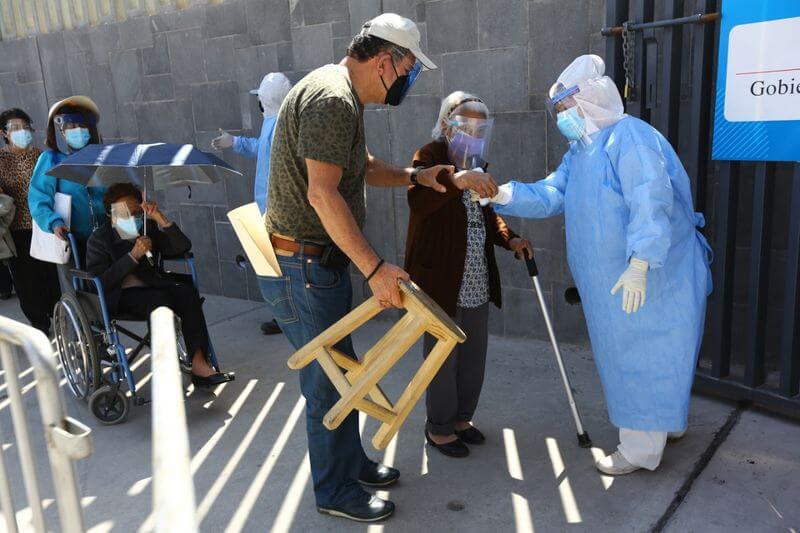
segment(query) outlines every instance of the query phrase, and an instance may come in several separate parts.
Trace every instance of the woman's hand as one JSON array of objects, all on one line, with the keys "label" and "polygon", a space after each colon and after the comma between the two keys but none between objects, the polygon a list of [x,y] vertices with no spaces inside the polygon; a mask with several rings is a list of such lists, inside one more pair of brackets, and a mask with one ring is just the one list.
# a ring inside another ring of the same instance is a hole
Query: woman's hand
[{"label": "woman's hand", "polygon": [[476,171],[465,170],[459,172],[454,175],[453,180],[454,185],[460,190],[470,189],[478,193],[481,198],[493,198],[497,193],[498,187],[490,174]]},{"label": "woman's hand", "polygon": [[528,240],[519,237],[515,237],[509,241],[509,246],[514,253],[517,259],[525,259],[534,257],[534,252],[532,244]]},{"label": "woman's hand", "polygon": [[53,232],[56,236],[58,238],[64,241],[68,240],[67,234],[69,233],[69,228],[66,226],[63,225],[55,227]]},{"label": "woman's hand", "polygon": [[166,217],[160,210],[155,202],[143,202],[141,205],[143,212],[150,218],[156,222],[159,226],[164,227],[168,226],[170,222]]},{"label": "woman's hand", "polygon": [[436,191],[442,193],[446,192],[446,188],[438,181],[438,176],[444,173],[449,177],[453,175],[455,168],[453,165],[436,165],[431,167],[420,170],[417,174],[416,179],[418,184],[432,188]]},{"label": "woman's hand", "polygon": [[135,242],[134,246],[130,253],[133,258],[138,262],[148,251],[152,251],[152,240],[148,237],[138,237]]}]

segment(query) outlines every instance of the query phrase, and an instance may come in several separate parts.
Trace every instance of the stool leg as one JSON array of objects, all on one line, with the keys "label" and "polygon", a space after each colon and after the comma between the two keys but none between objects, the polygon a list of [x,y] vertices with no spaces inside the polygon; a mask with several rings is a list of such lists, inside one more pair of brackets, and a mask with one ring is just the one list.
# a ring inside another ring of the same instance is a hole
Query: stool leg
[{"label": "stool leg", "polygon": [[333,429],[339,426],[354,408],[356,403],[364,397],[420,337],[424,330],[424,322],[411,314],[405,314],[389,331],[381,340],[370,349],[364,357],[366,367],[351,386],[349,391],[328,411],[323,420],[324,425],[329,429]]},{"label": "stool leg", "polygon": [[385,448],[394,436],[415,405],[458,342],[454,339],[439,340],[439,341],[420,367],[401,396],[395,404],[396,419],[391,424],[385,423],[381,425],[372,440],[374,448],[381,450]]},{"label": "stool leg", "polygon": [[[337,365],[348,371],[344,375],[351,384],[360,376],[363,369],[363,364],[347,356],[334,348],[330,348],[330,352]],[[377,404],[387,409],[392,410],[393,406],[380,387],[377,383],[374,388],[368,393],[370,398]]]},{"label": "stool leg", "polygon": [[[341,396],[345,396],[349,392],[351,385],[329,351],[322,347],[316,354],[316,358],[321,367]],[[394,422],[395,414],[391,411],[391,404],[387,407],[362,398],[356,402],[355,408],[371,416],[384,422]]]},{"label": "stool leg", "polygon": [[290,357],[287,364],[292,369],[300,369],[314,360],[314,353],[321,347],[328,347],[334,345],[382,311],[381,307],[376,297],[373,296],[353,310],[298,350]]}]

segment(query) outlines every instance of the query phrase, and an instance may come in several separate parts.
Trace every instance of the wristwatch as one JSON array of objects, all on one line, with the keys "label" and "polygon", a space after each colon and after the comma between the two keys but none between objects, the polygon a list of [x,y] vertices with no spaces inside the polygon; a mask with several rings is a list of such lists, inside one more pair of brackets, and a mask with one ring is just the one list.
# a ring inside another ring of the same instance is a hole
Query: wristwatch
[{"label": "wristwatch", "polygon": [[413,169],[410,176],[410,183],[413,185],[417,185],[418,181],[417,182],[417,177],[418,173],[425,167],[419,166]]}]

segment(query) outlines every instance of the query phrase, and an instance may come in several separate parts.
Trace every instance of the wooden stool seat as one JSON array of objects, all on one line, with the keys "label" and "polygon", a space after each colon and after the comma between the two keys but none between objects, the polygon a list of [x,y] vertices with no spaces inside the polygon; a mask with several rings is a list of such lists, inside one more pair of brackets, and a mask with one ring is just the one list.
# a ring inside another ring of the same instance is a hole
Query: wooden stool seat
[{"label": "wooden stool seat", "polygon": [[[288,366],[293,369],[300,369],[316,360],[342,397],[325,415],[323,422],[328,429],[336,429],[355,408],[383,422],[372,440],[373,446],[380,450],[385,448],[394,436],[455,346],[467,340],[465,334],[445,312],[413,282],[400,281],[403,308],[407,311],[396,324],[358,361],[335,349],[336,344],[383,310],[375,296],[371,297],[288,358]],[[437,338],[436,344],[395,404],[391,403],[377,384],[425,332]]]}]

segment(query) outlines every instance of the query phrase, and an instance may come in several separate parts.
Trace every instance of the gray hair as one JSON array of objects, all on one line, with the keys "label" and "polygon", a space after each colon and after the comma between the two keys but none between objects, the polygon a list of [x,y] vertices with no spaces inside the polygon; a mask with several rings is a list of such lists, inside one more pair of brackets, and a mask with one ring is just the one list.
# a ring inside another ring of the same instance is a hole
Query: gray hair
[{"label": "gray hair", "polygon": [[447,126],[447,121],[459,112],[469,112],[482,114],[488,118],[489,114],[489,110],[485,103],[478,97],[472,94],[462,91],[455,91],[443,99],[437,120],[432,130],[432,138],[435,142],[444,140],[444,132]]}]

